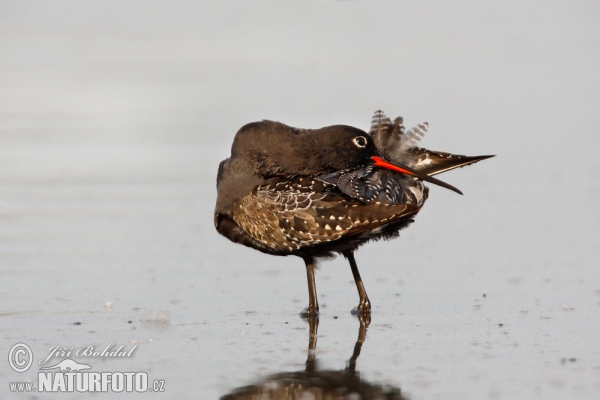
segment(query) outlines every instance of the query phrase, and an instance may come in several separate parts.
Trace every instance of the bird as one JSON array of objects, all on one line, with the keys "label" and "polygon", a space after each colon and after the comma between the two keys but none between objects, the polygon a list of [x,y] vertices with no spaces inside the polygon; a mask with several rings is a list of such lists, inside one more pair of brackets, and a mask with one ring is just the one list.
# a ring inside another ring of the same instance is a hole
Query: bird
[{"label": "bird", "polygon": [[398,237],[400,230],[412,223],[428,197],[429,189],[423,182],[428,182],[462,194],[459,189],[432,176],[478,162],[494,155],[468,156],[430,150],[417,146],[429,128],[426,122],[409,129],[404,128],[402,116],[391,120],[382,110],[376,110],[368,132],[348,125],[334,125],[316,129],[295,128],[276,121],[264,120],[243,125],[236,134],[231,149],[231,155],[219,164],[217,176],[217,196],[214,215],[215,227],[219,234],[232,241],[271,255],[300,257],[304,260],[307,276],[309,304],[301,313],[303,317],[319,315],[315,275],[318,260],[340,254],[348,260],[359,295],[359,304],[351,313],[360,315],[370,313],[372,306],[364,286],[354,255],[360,246],[370,241]]}]

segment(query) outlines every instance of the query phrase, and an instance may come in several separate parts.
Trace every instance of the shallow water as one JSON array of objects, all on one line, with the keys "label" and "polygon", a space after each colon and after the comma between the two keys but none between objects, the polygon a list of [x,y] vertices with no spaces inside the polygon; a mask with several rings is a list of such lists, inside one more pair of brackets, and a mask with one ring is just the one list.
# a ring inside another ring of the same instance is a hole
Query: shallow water
[{"label": "shallow water", "polygon": [[[57,6],[3,2],[0,23],[0,246],[1,351],[6,355],[16,342],[27,343],[34,354],[34,367],[20,375],[0,361],[0,398],[15,398],[7,382],[36,381],[40,362],[52,347],[137,346],[131,358],[75,358],[98,371],[146,371],[150,379],[165,380],[165,392],[156,398],[219,398],[246,386],[284,387],[281,378],[305,379],[311,326],[297,316],[308,300],[302,259],[273,257],[230,243],[215,232],[212,221],[217,163],[227,156],[234,134],[242,124],[267,117],[305,128],[345,122],[366,129],[374,110],[381,107],[390,117],[402,113],[408,126],[427,120],[431,124],[424,146],[467,154],[499,154],[496,158],[443,175],[445,180],[463,190],[465,197],[433,186],[427,205],[399,240],[368,244],[356,256],[374,310],[353,376],[391,396],[413,399],[595,398],[600,388],[600,281],[598,241],[598,113],[600,56],[596,42],[598,21],[595,3],[571,5],[505,3],[494,6],[427,4],[416,6],[338,2],[297,5],[228,3],[181,3],[167,10],[157,2],[134,8],[119,4],[61,2]],[[348,312],[359,301],[346,260],[323,261],[316,277],[321,309],[315,354],[318,377],[340,376],[354,353],[361,323]],[[89,398],[87,393],[19,394],[21,398]]]}]

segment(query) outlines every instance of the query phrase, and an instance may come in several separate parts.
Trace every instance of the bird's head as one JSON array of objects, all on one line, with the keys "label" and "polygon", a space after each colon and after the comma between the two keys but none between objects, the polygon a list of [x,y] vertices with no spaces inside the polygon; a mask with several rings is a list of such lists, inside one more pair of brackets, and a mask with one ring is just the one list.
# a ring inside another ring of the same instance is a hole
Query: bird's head
[{"label": "bird's head", "polygon": [[350,126],[340,125],[331,126],[319,129],[297,129],[279,123],[268,121],[263,121],[246,125],[238,131],[232,147],[232,159],[240,159],[252,172],[265,177],[277,176],[316,175],[346,169],[356,168],[371,162],[371,157],[380,155],[375,144],[369,134],[359,129]]}]

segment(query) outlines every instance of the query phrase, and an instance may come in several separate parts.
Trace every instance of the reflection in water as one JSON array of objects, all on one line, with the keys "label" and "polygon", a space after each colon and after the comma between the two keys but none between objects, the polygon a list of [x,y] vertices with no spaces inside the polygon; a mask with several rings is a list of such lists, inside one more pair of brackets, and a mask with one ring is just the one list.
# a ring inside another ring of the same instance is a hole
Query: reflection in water
[{"label": "reflection in water", "polygon": [[222,397],[221,400],[267,400],[271,399],[276,400],[294,399],[301,400],[307,399],[316,400],[367,399],[396,400],[408,400],[401,395],[400,388],[372,384],[360,379],[359,373],[356,369],[356,363],[366,336],[367,328],[370,322],[370,315],[359,315],[360,324],[359,335],[347,367],[343,370],[318,370],[315,356],[317,341],[318,317],[309,318],[310,329],[309,350],[305,370],[293,372],[283,372],[272,375],[257,383],[236,389],[231,393]]}]

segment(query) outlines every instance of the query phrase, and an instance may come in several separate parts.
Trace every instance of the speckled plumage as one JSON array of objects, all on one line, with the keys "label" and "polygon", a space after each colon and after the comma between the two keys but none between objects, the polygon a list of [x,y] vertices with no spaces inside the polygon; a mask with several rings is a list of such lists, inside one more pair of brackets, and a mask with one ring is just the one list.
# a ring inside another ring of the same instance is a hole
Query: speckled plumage
[{"label": "speckled plumage", "polygon": [[292,254],[299,251],[316,251],[320,244],[322,249],[335,249],[334,242],[342,238],[353,238],[358,243],[362,234],[398,218],[410,215],[418,211],[418,207],[410,204],[393,204],[374,201],[368,203],[357,199],[349,198],[342,193],[336,193],[335,185],[304,177],[298,177],[293,179],[261,185],[234,204],[232,218],[247,234],[267,247],[274,253],[283,254]]},{"label": "speckled plumage", "polygon": [[215,215],[215,224],[218,231],[231,240],[273,255],[296,255],[302,257],[307,265],[311,295],[309,311],[314,313],[318,308],[313,280],[314,258],[328,256],[335,252],[341,253],[349,259],[361,298],[360,311],[366,312],[370,307],[352,252],[369,240],[397,236],[399,230],[408,225],[427,199],[428,191],[422,179],[459,191],[449,185],[430,177],[434,174],[473,163],[490,156],[470,157],[426,150],[415,146],[427,131],[427,122],[408,130],[403,127],[401,117],[392,121],[380,111],[376,111],[369,133],[348,126],[340,125],[314,130],[293,128],[277,122],[265,121],[249,124],[241,128],[234,141],[231,157],[221,163],[217,180],[218,194]]}]

